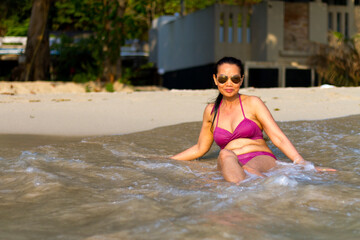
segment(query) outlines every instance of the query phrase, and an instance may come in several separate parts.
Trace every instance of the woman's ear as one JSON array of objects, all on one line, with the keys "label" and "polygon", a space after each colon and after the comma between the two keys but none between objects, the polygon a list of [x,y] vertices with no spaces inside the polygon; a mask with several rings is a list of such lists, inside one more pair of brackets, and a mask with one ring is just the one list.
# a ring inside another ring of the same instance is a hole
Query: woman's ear
[{"label": "woman's ear", "polygon": [[241,78],[240,86],[242,86],[244,79],[245,76],[243,74]]},{"label": "woman's ear", "polygon": [[213,79],[216,86],[218,85],[216,75],[217,74],[213,74]]}]

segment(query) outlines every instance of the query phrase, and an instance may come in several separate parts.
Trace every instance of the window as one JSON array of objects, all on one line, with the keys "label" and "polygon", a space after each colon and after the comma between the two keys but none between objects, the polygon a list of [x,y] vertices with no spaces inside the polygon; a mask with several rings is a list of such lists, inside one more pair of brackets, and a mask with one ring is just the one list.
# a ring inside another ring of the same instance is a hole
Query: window
[{"label": "window", "polygon": [[240,43],[242,42],[242,14],[238,14],[237,23],[237,42]]},{"label": "window", "polygon": [[219,40],[220,42],[224,42],[224,13],[222,13],[220,14],[219,29]]},{"label": "window", "polygon": [[322,0],[322,2],[327,3],[329,5],[333,5],[346,6],[347,4],[347,0]]},{"label": "window", "polygon": [[333,15],[330,11],[330,13],[328,13],[328,28],[329,30],[333,30]]},{"label": "window", "polygon": [[349,38],[348,23],[348,13],[345,13],[345,27],[344,32],[345,38]]},{"label": "window", "polygon": [[247,36],[247,43],[250,43],[251,41],[251,32],[250,25],[251,17],[250,12],[247,16],[247,34],[246,32]]},{"label": "window", "polygon": [[233,16],[231,13],[229,16],[228,32],[228,42],[231,43],[232,43],[233,39]]},{"label": "window", "polygon": [[341,13],[337,13],[337,26],[336,30],[337,32],[341,32],[342,28],[341,30]]}]

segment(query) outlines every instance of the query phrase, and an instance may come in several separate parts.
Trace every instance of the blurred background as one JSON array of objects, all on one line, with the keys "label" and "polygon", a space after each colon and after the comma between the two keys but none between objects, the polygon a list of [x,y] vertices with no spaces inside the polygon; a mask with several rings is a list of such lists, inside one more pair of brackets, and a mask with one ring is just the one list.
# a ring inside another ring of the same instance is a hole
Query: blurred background
[{"label": "blurred background", "polygon": [[108,90],[112,91],[112,85],[117,82],[129,85],[152,85],[161,86],[171,89],[205,89],[213,87],[212,76],[214,62],[225,56],[233,56],[243,60],[245,73],[245,87],[304,87],[328,84],[339,86],[358,86],[360,78],[360,0],[300,0],[280,1],[258,0],[58,0],[0,0],[0,81],[33,81],[40,80],[85,83],[91,81],[108,86]]}]

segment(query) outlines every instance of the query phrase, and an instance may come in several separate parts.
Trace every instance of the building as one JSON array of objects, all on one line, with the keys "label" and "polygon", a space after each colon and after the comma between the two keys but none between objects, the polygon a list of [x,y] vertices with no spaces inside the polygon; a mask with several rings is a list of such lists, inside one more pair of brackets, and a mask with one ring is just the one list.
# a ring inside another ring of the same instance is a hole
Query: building
[{"label": "building", "polygon": [[213,87],[212,78],[213,64],[223,56],[232,56],[242,59],[245,64],[245,87],[282,87],[313,86],[317,84],[314,69],[306,65],[308,57],[316,52],[317,44],[328,44],[329,31],[338,31],[349,37],[360,31],[360,9],[359,0],[305,0],[277,1],[265,0],[261,3],[248,7],[221,5],[215,5],[183,17],[164,16],[154,20],[150,32],[150,61],[155,63],[162,77],[164,86],[170,88],[193,89],[204,89]]}]

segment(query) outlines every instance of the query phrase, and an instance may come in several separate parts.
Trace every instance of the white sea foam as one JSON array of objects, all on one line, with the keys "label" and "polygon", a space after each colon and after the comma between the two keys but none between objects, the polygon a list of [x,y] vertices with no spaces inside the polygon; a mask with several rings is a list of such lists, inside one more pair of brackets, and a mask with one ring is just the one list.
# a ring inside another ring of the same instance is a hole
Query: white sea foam
[{"label": "white sea foam", "polygon": [[284,175],[273,177],[266,179],[265,184],[269,186],[283,186],[294,187],[298,185],[298,182],[296,180],[292,179],[287,176]]}]

